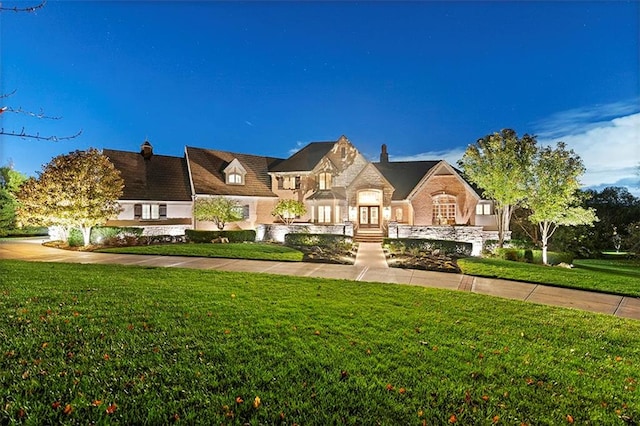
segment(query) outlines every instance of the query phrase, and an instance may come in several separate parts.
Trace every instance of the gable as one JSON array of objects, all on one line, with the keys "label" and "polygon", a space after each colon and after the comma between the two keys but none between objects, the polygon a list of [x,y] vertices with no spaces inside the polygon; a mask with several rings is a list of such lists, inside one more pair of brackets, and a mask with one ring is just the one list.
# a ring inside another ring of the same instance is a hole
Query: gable
[{"label": "gable", "polygon": [[392,184],[395,189],[392,200],[404,200],[408,198],[411,193],[430,170],[440,162],[437,161],[408,161],[404,162],[379,162],[373,164],[388,181]]},{"label": "gable", "polygon": [[438,190],[446,192],[446,178],[450,178],[453,179],[464,188],[467,193],[471,194],[472,197],[478,200],[481,198],[477,192],[454,168],[445,161],[441,160],[431,167],[423,177],[407,196],[407,199],[411,199],[424,189],[427,189],[438,181],[442,181],[437,184],[439,185]]}]

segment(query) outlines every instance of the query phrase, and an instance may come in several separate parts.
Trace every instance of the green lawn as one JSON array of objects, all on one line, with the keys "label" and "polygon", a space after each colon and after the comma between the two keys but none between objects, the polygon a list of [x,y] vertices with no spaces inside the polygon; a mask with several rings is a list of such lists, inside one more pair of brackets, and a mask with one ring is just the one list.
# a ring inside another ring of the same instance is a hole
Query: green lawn
[{"label": "green lawn", "polygon": [[297,250],[285,246],[274,244],[252,243],[199,244],[194,243],[190,244],[173,244],[141,246],[123,247],[104,249],[98,251],[112,253],[143,254],[185,256],[210,257],[263,260],[286,261],[301,261],[303,257],[303,253]]},{"label": "green lawn", "polygon": [[69,424],[165,424],[178,419],[186,423],[223,424],[379,424],[390,425],[449,424],[564,424],[571,418],[577,424],[625,424],[621,418],[636,422],[640,421],[640,321],[495,298],[477,294],[407,286],[256,274],[159,268],[24,262],[0,260],[0,423]]},{"label": "green lawn", "polygon": [[497,259],[465,258],[457,262],[464,274],[546,284],[636,297],[640,296],[640,265],[638,261],[628,260],[576,260],[574,263],[576,267],[572,269],[531,264]]}]

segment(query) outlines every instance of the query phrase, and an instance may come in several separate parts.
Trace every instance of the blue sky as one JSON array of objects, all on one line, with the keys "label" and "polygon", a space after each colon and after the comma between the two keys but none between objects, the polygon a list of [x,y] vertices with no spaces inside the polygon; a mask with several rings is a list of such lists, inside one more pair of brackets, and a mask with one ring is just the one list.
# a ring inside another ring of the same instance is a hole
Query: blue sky
[{"label": "blue sky", "polygon": [[[640,196],[637,168],[640,163],[640,78],[639,74],[640,2],[616,2],[258,2],[50,1],[35,13],[1,12],[1,93],[16,93],[1,100],[3,106],[63,117],[58,120],[37,119],[24,114],[5,112],[0,117],[3,130],[66,136],[83,129],[80,138],[47,143],[0,135],[0,164],[12,163],[17,170],[32,175],[53,156],[88,147],[134,150],[148,137],[156,153],[181,156],[185,145],[283,157],[311,141],[335,140],[344,133],[367,158],[376,159],[382,143],[387,143],[392,160],[445,158],[454,164],[468,144],[489,133],[505,128],[537,135],[542,144],[563,140],[582,157],[588,170],[582,181],[587,186],[624,185]],[[26,4],[4,0],[4,8]]]}]

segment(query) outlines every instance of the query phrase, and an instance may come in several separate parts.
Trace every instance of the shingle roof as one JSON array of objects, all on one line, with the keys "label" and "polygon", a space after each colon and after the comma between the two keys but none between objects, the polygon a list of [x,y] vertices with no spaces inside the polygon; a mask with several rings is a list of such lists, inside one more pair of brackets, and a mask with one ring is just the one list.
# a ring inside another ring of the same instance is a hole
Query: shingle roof
[{"label": "shingle roof", "polygon": [[123,194],[121,199],[128,200],[187,201],[191,201],[191,193],[186,162],[183,158],[163,155],[154,155],[146,161],[139,152],[134,152],[104,149],[103,152],[120,172],[124,182]]},{"label": "shingle roof", "polygon": [[[271,190],[271,178],[268,173],[270,168],[284,160],[276,158],[190,147],[186,147],[187,156],[193,180],[195,194],[277,197]],[[244,185],[227,185],[223,171],[232,160],[237,158],[246,170],[245,181]]]},{"label": "shingle roof", "polygon": [[313,170],[323,157],[329,153],[336,143],[335,141],[333,142],[314,142],[310,143],[290,157],[269,169],[273,172],[303,172]]},{"label": "shingle roof", "polygon": [[421,180],[439,161],[404,161],[402,162],[378,162],[373,164],[390,183],[394,186],[395,190],[392,197],[393,200],[405,200],[411,192]]}]

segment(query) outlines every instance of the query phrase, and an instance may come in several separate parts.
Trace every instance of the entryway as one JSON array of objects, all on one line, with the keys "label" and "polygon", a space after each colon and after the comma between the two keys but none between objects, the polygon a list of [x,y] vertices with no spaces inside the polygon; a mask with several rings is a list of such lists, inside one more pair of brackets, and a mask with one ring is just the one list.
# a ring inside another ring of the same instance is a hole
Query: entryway
[{"label": "entryway", "polygon": [[379,215],[379,206],[359,206],[359,224],[360,228],[379,228],[379,222],[380,224]]}]

